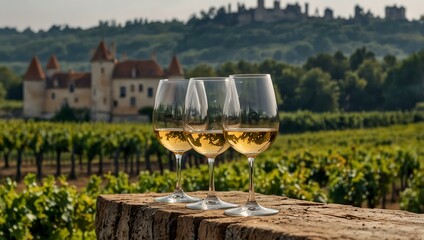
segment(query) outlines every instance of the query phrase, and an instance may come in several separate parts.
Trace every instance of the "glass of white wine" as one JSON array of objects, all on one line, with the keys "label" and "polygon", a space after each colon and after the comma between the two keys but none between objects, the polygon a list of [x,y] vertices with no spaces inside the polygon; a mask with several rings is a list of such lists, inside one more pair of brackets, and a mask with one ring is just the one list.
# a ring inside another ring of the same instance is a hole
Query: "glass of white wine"
[{"label": "glass of white wine", "polygon": [[230,83],[230,79],[225,77],[200,77],[190,79],[185,101],[184,126],[184,132],[187,139],[193,149],[207,158],[209,170],[209,190],[206,198],[202,201],[195,203],[187,204],[186,207],[190,209],[204,210],[221,209],[236,207],[236,204],[228,203],[223,201],[216,196],[214,181],[214,166],[215,158],[220,154],[226,151],[230,146],[224,137],[223,130],[222,119],[224,103],[226,98],[226,92]]},{"label": "glass of white wine", "polygon": [[176,164],[176,186],[174,192],[168,196],[160,197],[153,199],[157,202],[177,203],[181,202],[185,203],[201,201],[201,199],[189,196],[183,191],[181,184],[181,163],[183,153],[191,149],[190,145],[185,138],[183,131],[183,117],[185,97],[188,85],[188,80],[173,80],[163,79],[165,80],[160,80],[156,94],[153,112],[153,126],[156,137],[163,146],[175,154]]},{"label": "glass of white wine", "polygon": [[254,184],[254,161],[256,156],[264,151],[273,143],[277,136],[279,127],[279,119],[276,99],[271,78],[269,74],[240,74],[229,76],[233,81],[228,90],[223,112],[223,125],[225,138],[235,150],[244,155],[248,158],[249,170],[249,193],[247,202],[241,207],[226,210],[224,213],[231,216],[255,216],[272,215],[278,213],[278,210],[264,207],[258,204],[255,199]]}]

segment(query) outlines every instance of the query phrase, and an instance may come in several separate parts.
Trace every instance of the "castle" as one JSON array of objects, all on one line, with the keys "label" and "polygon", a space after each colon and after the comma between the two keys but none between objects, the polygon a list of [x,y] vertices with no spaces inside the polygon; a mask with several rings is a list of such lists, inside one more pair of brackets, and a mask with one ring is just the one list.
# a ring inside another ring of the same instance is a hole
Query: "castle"
[{"label": "castle", "polygon": [[[280,5],[280,0],[274,0],[274,8],[265,8],[265,0],[257,0],[257,8],[246,9],[245,4],[238,3],[238,12],[234,13],[234,17],[235,16],[239,25],[248,24],[254,22],[273,22],[283,20],[298,20],[307,18],[309,14],[309,5],[307,2],[305,5],[305,10],[303,13],[299,4],[288,4],[285,9],[282,9]],[[229,7],[229,13],[231,10]]]},{"label": "castle", "polygon": [[117,121],[128,120],[132,118],[136,119],[139,115],[139,110],[145,107],[153,107],[154,99],[159,80],[165,78],[171,79],[184,77],[183,69],[176,56],[172,56],[167,72],[159,65],[154,56],[148,60],[131,60],[117,61],[114,47],[108,48],[102,40],[91,58],[91,72],[61,72],[59,61],[53,54],[49,60],[44,71],[37,57],[33,57],[25,74],[23,86],[24,102],[23,113],[26,118],[39,118],[48,119],[54,116],[65,104],[74,109],[88,109],[91,114],[91,119],[97,121]]},{"label": "castle", "polygon": [[[237,12],[232,12],[230,3],[227,10],[223,7],[219,8],[215,16],[215,20],[221,20],[227,24],[233,24],[244,25],[256,22],[264,22],[293,21],[299,21],[311,18],[322,18],[327,20],[331,20],[335,18],[333,9],[327,7],[324,9],[324,13],[321,17],[317,8],[314,15],[310,15],[309,10],[309,4],[305,3],[303,11],[298,3],[294,4],[287,4],[286,8],[281,8],[281,0],[274,0],[272,8],[265,8],[265,0],[257,0],[257,8],[248,8],[242,3],[237,3]],[[385,10],[385,20],[395,21],[406,20],[406,9],[403,7],[399,7],[395,6],[387,6]],[[375,18],[372,12],[370,11],[365,12],[363,8],[358,5],[356,5],[354,9],[354,15],[353,20],[371,19]]]}]

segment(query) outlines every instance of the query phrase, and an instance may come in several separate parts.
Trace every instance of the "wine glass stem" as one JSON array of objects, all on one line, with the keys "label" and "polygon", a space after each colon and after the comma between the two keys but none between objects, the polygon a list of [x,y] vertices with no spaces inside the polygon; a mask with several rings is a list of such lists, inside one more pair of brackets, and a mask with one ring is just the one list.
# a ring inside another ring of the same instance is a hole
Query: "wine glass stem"
[{"label": "wine glass stem", "polygon": [[208,158],[208,162],[209,176],[209,189],[207,198],[208,197],[215,197],[215,193],[214,176],[214,163],[215,159],[213,158]]},{"label": "wine glass stem", "polygon": [[256,202],[255,198],[254,183],[254,160],[256,160],[252,157],[248,157],[249,167],[249,193],[248,202]]},{"label": "wine glass stem", "polygon": [[181,184],[181,167],[182,155],[180,154],[175,154],[176,164],[176,184],[175,191],[180,191],[182,189]]}]

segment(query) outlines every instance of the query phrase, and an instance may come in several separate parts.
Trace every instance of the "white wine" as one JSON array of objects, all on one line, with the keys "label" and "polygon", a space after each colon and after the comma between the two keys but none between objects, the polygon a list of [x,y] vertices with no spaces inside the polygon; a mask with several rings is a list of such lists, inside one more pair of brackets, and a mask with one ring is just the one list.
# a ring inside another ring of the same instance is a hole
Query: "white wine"
[{"label": "white wine", "polygon": [[224,134],[222,130],[210,130],[208,131],[185,131],[185,135],[187,139],[195,151],[209,158],[214,158],[225,151],[230,147],[229,143],[225,140]]},{"label": "white wine", "polygon": [[169,150],[176,154],[181,154],[181,155],[185,152],[191,149],[190,145],[187,141],[184,135],[183,129],[181,128],[166,128],[162,129],[156,129],[154,130],[156,137],[163,146]]},{"label": "white wine", "polygon": [[241,128],[237,129],[233,129],[225,130],[224,133],[225,137],[230,144],[236,151],[245,155],[248,157],[254,157],[264,151],[273,143],[276,138],[277,134],[277,130],[268,128]]}]

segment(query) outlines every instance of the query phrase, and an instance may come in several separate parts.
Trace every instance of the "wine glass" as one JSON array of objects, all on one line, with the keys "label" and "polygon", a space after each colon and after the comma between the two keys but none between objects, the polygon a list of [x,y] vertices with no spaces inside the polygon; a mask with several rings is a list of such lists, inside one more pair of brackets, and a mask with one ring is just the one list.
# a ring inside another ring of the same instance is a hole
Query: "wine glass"
[{"label": "wine glass", "polygon": [[153,199],[157,202],[166,202],[170,203],[185,202],[196,202],[201,200],[201,199],[189,196],[183,191],[181,184],[181,163],[183,153],[191,149],[190,145],[185,138],[183,131],[183,120],[184,102],[188,84],[188,80],[173,80],[163,79],[165,80],[160,80],[156,94],[152,118],[153,122],[153,126],[156,137],[163,146],[175,154],[176,164],[176,186],[174,192],[168,196],[160,197]]},{"label": "wine glass", "polygon": [[186,207],[190,209],[204,210],[221,209],[236,207],[237,205],[223,201],[216,196],[214,182],[214,163],[217,156],[227,150],[230,146],[224,137],[222,126],[222,120],[223,108],[230,79],[225,77],[201,77],[190,79],[185,101],[184,126],[184,132],[187,139],[193,149],[207,158],[209,170],[209,190],[206,198],[202,201],[195,203],[187,204]]},{"label": "wine glass", "polygon": [[231,216],[255,216],[272,215],[279,212],[275,209],[266,208],[258,204],[255,199],[253,176],[254,172],[254,161],[256,156],[267,149],[273,143],[276,138],[279,126],[279,119],[277,105],[273,86],[271,78],[269,74],[239,74],[237,75],[230,75],[232,82],[227,93],[227,97],[223,111],[223,125],[225,138],[234,149],[248,158],[249,170],[249,194],[247,202],[241,207],[226,210],[224,213]]}]

